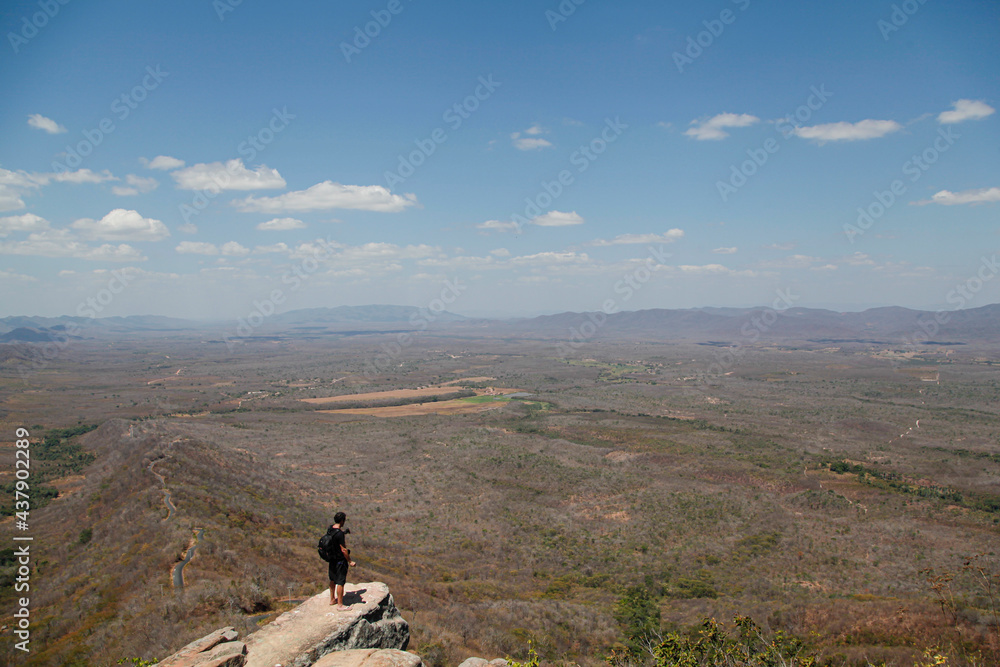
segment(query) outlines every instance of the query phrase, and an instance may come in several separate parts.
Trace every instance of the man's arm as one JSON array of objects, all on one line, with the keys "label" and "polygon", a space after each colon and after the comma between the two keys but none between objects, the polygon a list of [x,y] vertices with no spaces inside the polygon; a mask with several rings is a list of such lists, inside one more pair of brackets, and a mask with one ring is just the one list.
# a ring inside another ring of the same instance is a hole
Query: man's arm
[{"label": "man's arm", "polygon": [[350,566],[354,566],[355,564],[350,557],[350,550],[346,546],[346,540],[342,539],[338,545],[342,553],[344,558]]}]

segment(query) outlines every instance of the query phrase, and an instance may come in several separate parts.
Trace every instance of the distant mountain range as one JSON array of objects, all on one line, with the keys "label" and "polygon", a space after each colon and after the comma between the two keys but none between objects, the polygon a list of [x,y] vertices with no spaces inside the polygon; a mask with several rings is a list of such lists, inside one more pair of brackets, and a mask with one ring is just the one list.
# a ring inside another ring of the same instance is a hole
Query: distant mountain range
[{"label": "distant mountain range", "polygon": [[[474,335],[485,337],[520,337],[563,340],[619,339],[630,340],[682,340],[719,345],[765,341],[803,341],[834,344],[855,343],[896,345],[912,341],[928,344],[956,344],[978,342],[1000,342],[1000,303],[972,309],[936,312],[894,307],[875,308],[859,312],[838,312],[821,309],[722,308],[660,309],[621,312],[612,314],[570,312],[522,319],[471,319],[446,311],[436,314],[410,306],[378,305],[301,309],[266,317],[260,314],[237,320],[206,322],[156,316],[110,317],[106,318],[14,316],[0,319],[0,343],[41,343],[68,338],[171,337],[211,339],[227,336],[245,338],[314,338],[329,335],[373,334],[426,329],[438,334]],[[239,334],[234,333],[240,322],[246,323]]]},{"label": "distant mountain range", "polygon": [[725,344],[788,340],[837,343],[860,342],[879,344],[897,344],[911,341],[958,342],[1000,341],[1000,303],[979,308],[938,313],[897,307],[874,308],[861,312],[837,312],[823,309],[791,308],[781,311],[768,308],[706,308],[675,310],[659,309],[622,312],[606,316],[601,313],[565,313],[522,320],[497,322],[494,331],[570,339],[577,334],[587,339],[668,339],[698,341],[715,341]]}]

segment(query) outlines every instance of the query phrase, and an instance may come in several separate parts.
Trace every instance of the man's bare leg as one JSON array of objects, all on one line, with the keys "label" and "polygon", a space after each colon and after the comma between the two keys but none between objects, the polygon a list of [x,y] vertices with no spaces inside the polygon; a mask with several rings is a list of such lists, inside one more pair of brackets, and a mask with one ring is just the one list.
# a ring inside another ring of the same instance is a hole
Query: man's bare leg
[{"label": "man's bare leg", "polygon": [[344,586],[340,585],[336,585],[337,603],[337,610],[343,610],[349,608],[343,604]]},{"label": "man's bare leg", "polygon": [[336,601],[335,590],[335,585],[333,581],[330,581],[330,606],[334,605]]}]

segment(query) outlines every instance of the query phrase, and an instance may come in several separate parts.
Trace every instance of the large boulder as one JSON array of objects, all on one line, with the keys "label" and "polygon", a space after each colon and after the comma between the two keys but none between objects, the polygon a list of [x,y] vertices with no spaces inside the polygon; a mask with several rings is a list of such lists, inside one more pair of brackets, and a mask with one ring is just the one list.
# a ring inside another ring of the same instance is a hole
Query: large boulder
[{"label": "large boulder", "polygon": [[380,582],[347,584],[344,599],[347,610],[338,610],[329,603],[330,595],[328,590],[319,593],[294,609],[284,613],[270,623],[246,638],[247,656],[245,667],[309,667],[329,652],[357,649],[392,649],[405,650],[409,640],[409,627],[396,607],[387,586]]}]

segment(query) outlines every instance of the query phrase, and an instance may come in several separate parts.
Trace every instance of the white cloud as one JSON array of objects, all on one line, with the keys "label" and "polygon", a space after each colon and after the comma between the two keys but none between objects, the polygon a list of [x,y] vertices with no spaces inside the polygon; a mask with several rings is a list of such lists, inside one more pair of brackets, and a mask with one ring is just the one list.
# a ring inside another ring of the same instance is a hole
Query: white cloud
[{"label": "white cloud", "polygon": [[237,242],[231,241],[221,245],[221,254],[225,256],[244,256],[250,254],[250,249],[243,246]]},{"label": "white cloud", "polygon": [[946,190],[938,191],[930,200],[926,200],[915,202],[919,205],[933,204],[950,205],[976,204],[1000,202],[1000,187],[992,187],[990,188],[974,189],[957,192],[953,192]]},{"label": "white cloud", "polygon": [[321,239],[314,241],[309,241],[301,243],[292,251],[291,257],[296,258],[303,258],[307,257],[320,258],[325,257],[329,258],[334,251],[348,247],[338,242],[332,242]]},{"label": "white cloud", "polygon": [[543,138],[537,138],[521,137],[515,136],[519,133],[515,133],[511,136],[514,141],[514,146],[519,150],[526,151],[539,149],[548,147],[552,147],[552,143]]},{"label": "white cloud", "polygon": [[151,160],[144,158],[140,158],[140,162],[148,169],[165,170],[172,170],[185,166],[185,161],[170,156],[160,155]]},{"label": "white cloud", "polygon": [[738,251],[738,247],[720,247],[711,251],[716,254],[734,254]]},{"label": "white cloud", "polygon": [[302,221],[294,218],[286,217],[284,218],[275,218],[269,221],[258,224],[255,229],[269,231],[283,231],[306,228],[306,224]]},{"label": "white cloud", "polygon": [[75,184],[97,184],[108,181],[118,181],[119,179],[113,176],[110,171],[104,170],[98,173],[88,169],[78,169],[80,170],[55,173],[34,173],[29,175],[38,185],[43,186],[50,184],[50,182],[65,182]]},{"label": "white cloud", "polygon": [[125,244],[116,245],[105,244],[95,248],[79,242],[68,229],[54,230],[50,229],[31,234],[26,240],[17,242],[0,242],[0,254],[23,255],[81,259],[95,261],[141,261],[146,259],[134,248]]},{"label": "white cloud", "polygon": [[34,128],[42,130],[50,134],[58,134],[67,132],[66,128],[55,121],[40,114],[31,114],[28,118],[28,125]]},{"label": "white cloud", "polygon": [[22,197],[29,193],[53,182],[86,183],[98,183],[117,180],[108,170],[97,173],[87,169],[82,169],[70,172],[54,173],[30,173],[23,171],[13,171],[0,168],[0,212],[16,210],[26,207]]},{"label": "white cloud", "polygon": [[440,250],[436,247],[423,244],[417,245],[398,246],[394,244],[379,242],[371,242],[356,246],[342,247],[336,257],[339,262],[359,262],[363,263],[380,260],[421,259],[433,256],[440,255]]},{"label": "white cloud", "polygon": [[773,269],[794,269],[809,268],[813,266],[816,262],[821,261],[817,258],[801,254],[797,254],[783,258],[770,260],[766,260],[760,263],[761,267]]},{"label": "white cloud", "polygon": [[684,274],[704,276],[723,276],[746,277],[757,277],[757,272],[750,270],[737,271],[720,264],[709,264],[705,265],[683,265],[676,267]]},{"label": "white cloud", "polygon": [[205,242],[200,242],[182,241],[175,249],[177,253],[184,254],[219,255],[219,248],[213,244]]},{"label": "white cloud", "polygon": [[763,246],[765,249],[769,249],[783,251],[790,251],[796,248],[798,246],[793,242],[787,242],[785,243],[780,243],[770,244]]},{"label": "white cloud", "polygon": [[256,246],[253,252],[256,254],[281,253],[289,253],[291,250],[287,244],[281,242],[276,244],[265,246]]},{"label": "white cloud", "polygon": [[722,113],[708,119],[690,121],[692,126],[684,134],[699,140],[720,140],[730,136],[725,128],[742,127],[749,126],[759,122],[759,118],[752,115],[746,114]]},{"label": "white cloud", "polygon": [[663,234],[625,234],[617,236],[613,239],[609,240],[599,239],[594,241],[589,245],[598,246],[604,246],[638,244],[671,243],[683,237],[685,233],[680,229],[674,228]]},{"label": "white cloud", "polygon": [[0,211],[8,211],[24,208],[25,204],[21,197],[31,190],[37,189],[41,185],[24,171],[12,171],[0,168]]},{"label": "white cloud", "polygon": [[821,143],[832,141],[845,141],[864,140],[882,137],[893,132],[899,131],[903,127],[898,122],[890,120],[878,120],[866,119],[856,123],[842,122],[832,123],[806,127],[799,127],[794,130],[795,135],[805,139],[811,139]]},{"label": "white cloud", "polygon": [[37,279],[28,275],[20,274],[7,270],[0,270],[0,281],[7,282],[19,282],[23,283],[28,282],[37,282]]},{"label": "white cloud", "polygon": [[296,212],[335,209],[353,209],[383,212],[398,212],[417,204],[416,196],[412,194],[402,196],[392,194],[386,187],[375,185],[369,186],[345,185],[329,181],[324,181],[301,191],[295,191],[274,197],[251,197],[233,202],[241,211],[248,212],[278,213],[296,211]]},{"label": "white cloud", "polygon": [[578,253],[571,251],[548,251],[529,255],[513,257],[510,261],[516,265],[543,265],[589,263],[591,258],[585,253]]},{"label": "white cloud", "polygon": [[126,178],[127,187],[121,186],[112,186],[112,193],[119,196],[133,196],[150,192],[158,187],[159,183],[155,178],[144,178],[130,173]]},{"label": "white cloud", "polygon": [[942,112],[937,118],[938,122],[944,124],[950,124],[962,122],[968,120],[978,120],[989,116],[995,113],[995,109],[982,101],[966,99],[961,99],[952,103],[954,110]]},{"label": "white cloud", "polygon": [[510,251],[505,248],[499,248],[489,251],[491,255],[498,257],[508,257],[511,255]]},{"label": "white cloud", "polygon": [[75,221],[70,227],[81,231],[89,238],[105,240],[149,241],[157,241],[170,236],[169,231],[161,221],[155,219],[142,217],[137,211],[118,208],[111,211],[100,220],[86,218]]},{"label": "white cloud", "polygon": [[5,237],[12,232],[34,232],[50,228],[48,221],[41,217],[31,213],[27,213],[22,215],[4,217],[0,218],[0,237]]},{"label": "white cloud", "polygon": [[540,226],[568,226],[582,224],[584,223],[584,219],[574,211],[572,212],[562,212],[554,210],[542,215],[536,217],[531,220],[531,223]]},{"label": "white cloud", "polygon": [[856,252],[851,255],[845,257],[843,261],[853,266],[873,266],[876,264],[867,253]]},{"label": "white cloud", "polygon": [[224,190],[249,190],[282,188],[287,185],[277,170],[261,165],[252,170],[248,169],[240,158],[225,162],[201,163],[176,171],[171,174],[180,189],[217,191]]},{"label": "white cloud", "polygon": [[514,221],[509,221],[489,220],[482,223],[477,224],[476,228],[481,230],[501,232],[520,232],[521,225]]},{"label": "white cloud", "polygon": [[546,132],[542,127],[536,124],[522,132],[515,132],[510,135],[514,146],[518,149],[524,151],[540,149],[553,146],[550,142],[538,136]]}]

